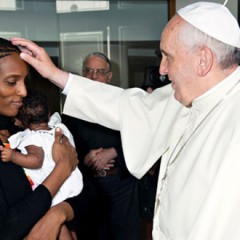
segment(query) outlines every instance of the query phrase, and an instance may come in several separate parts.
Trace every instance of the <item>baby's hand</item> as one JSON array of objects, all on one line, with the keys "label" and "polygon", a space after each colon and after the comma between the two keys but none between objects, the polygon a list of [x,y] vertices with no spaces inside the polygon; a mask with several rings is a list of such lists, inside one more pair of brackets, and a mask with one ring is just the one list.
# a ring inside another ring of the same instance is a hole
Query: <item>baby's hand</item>
[{"label": "baby's hand", "polygon": [[8,162],[12,160],[13,160],[15,153],[15,151],[13,149],[4,147],[2,146],[0,146],[1,156],[2,161],[4,162]]}]

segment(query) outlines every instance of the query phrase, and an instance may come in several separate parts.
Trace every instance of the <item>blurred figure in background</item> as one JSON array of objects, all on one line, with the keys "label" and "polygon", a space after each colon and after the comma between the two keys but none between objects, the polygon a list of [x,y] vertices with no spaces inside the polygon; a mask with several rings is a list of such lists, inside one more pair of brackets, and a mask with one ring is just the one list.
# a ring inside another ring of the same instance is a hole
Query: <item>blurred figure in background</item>
[{"label": "blurred figure in background", "polygon": [[[96,218],[96,228],[98,231],[95,239],[108,240],[140,240],[140,234],[139,202],[138,197],[138,181],[135,177],[131,175],[127,169],[123,155],[121,143],[120,132],[92,123],[64,115],[62,115],[63,121],[68,127],[73,134],[80,161],[80,167],[84,177],[89,179],[95,186],[98,194],[97,199],[98,208],[95,212],[95,217],[91,219],[91,225]],[[110,83],[112,76],[110,60],[103,53],[95,52],[86,56],[83,62],[82,75],[87,78],[102,83]],[[95,229],[91,226],[91,232]]]}]

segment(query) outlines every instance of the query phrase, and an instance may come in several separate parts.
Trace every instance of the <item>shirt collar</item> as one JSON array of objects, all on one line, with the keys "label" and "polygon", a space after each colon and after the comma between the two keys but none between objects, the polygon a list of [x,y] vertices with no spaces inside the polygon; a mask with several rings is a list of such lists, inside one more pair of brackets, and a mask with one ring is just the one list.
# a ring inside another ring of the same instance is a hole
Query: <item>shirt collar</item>
[{"label": "shirt collar", "polygon": [[193,100],[191,110],[199,114],[208,112],[209,111],[219,102],[223,100],[234,87],[239,81],[240,79],[240,67],[238,67],[235,71],[222,81],[199,97]]}]

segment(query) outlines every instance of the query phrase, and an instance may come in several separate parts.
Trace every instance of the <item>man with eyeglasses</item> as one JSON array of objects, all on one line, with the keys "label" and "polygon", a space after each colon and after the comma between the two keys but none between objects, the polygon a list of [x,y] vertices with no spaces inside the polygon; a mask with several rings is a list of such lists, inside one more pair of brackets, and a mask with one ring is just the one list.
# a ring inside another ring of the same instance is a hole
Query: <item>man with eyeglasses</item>
[{"label": "man with eyeglasses", "polygon": [[240,230],[239,226],[240,218],[240,184],[240,110],[240,30],[238,22],[225,5],[227,0],[223,4],[211,2],[197,2],[178,10],[176,14],[166,25],[161,35],[160,49],[163,55],[159,72],[163,75],[167,74],[172,83],[149,94],[136,88],[124,90],[113,86],[101,86],[84,78],[72,75],[56,68],[43,49],[30,41],[17,38],[13,42],[17,45],[27,47],[31,54],[22,53],[21,57],[33,66],[45,77],[58,86],[62,88],[67,96],[64,108],[64,113],[75,117],[87,119],[121,131],[121,135],[125,158],[131,173],[140,178],[161,155],[161,164],[154,210],[153,240],[240,240]]},{"label": "man with eyeglasses", "polygon": [[86,56],[83,62],[82,73],[83,76],[90,79],[100,82],[106,83],[110,83],[112,76],[111,67],[111,63],[109,60],[103,53],[99,52],[93,52]]},{"label": "man with eyeglasses", "polygon": [[[64,115],[63,120],[73,134],[76,143],[76,148],[78,150],[78,155],[81,163],[80,167],[86,179],[92,182],[98,194],[96,198],[97,206],[95,206],[96,210],[93,212],[93,216],[90,216],[89,219],[90,224],[86,222],[84,223],[86,226],[85,231],[87,231],[89,240],[90,234],[96,234],[91,238],[96,240],[140,240],[140,217],[139,217],[138,182],[137,179],[128,172],[122,150],[120,132],[92,123],[77,119]],[[83,62],[82,74],[85,77],[101,83],[110,83],[112,78],[111,63],[110,60],[101,52],[93,52],[86,56]],[[83,226],[80,226],[79,237],[83,238]],[[90,230],[86,230],[90,226]],[[95,228],[97,232],[93,232]]]}]

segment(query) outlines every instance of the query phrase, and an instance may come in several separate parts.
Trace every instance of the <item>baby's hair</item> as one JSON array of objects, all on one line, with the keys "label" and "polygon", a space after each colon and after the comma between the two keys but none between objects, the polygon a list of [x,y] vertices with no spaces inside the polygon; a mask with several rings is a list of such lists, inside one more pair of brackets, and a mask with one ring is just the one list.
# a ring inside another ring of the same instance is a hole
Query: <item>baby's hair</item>
[{"label": "baby's hair", "polygon": [[11,43],[12,42],[8,40],[0,37],[0,58],[6,57],[7,56],[14,52],[19,53],[21,52],[19,48]]},{"label": "baby's hair", "polygon": [[19,114],[15,117],[18,119],[22,122],[24,128],[29,128],[31,124],[46,123],[48,122],[49,118],[49,112],[47,96],[41,92],[33,89],[28,89],[28,93],[27,95],[23,100],[23,105],[19,110]]}]

